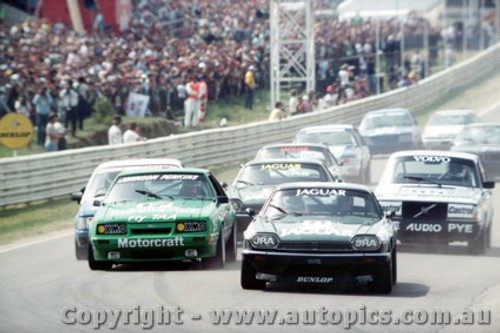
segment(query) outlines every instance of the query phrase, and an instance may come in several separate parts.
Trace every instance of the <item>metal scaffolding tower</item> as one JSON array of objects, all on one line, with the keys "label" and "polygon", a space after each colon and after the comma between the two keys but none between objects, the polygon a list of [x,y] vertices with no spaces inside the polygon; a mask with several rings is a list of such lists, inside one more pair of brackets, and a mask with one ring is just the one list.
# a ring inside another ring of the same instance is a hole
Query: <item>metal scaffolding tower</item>
[{"label": "metal scaffolding tower", "polygon": [[297,88],[300,92],[303,88],[307,92],[315,89],[315,54],[314,35],[313,31],[314,23],[313,0],[271,0],[270,6],[271,44],[271,64],[270,68],[271,84],[271,105],[273,108],[277,100],[285,101],[288,97],[287,93],[293,88]]}]

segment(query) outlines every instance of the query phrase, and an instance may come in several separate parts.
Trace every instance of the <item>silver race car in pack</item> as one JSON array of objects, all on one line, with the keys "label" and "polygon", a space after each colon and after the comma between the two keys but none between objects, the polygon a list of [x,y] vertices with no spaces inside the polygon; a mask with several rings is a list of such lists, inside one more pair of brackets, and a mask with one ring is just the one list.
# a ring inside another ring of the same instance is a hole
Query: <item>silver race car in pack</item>
[{"label": "silver race car in pack", "polygon": [[471,154],[446,151],[402,151],[391,155],[375,192],[378,199],[385,212],[394,214],[393,219],[399,228],[398,237],[401,242],[416,243],[433,243],[446,244],[457,241],[468,242],[468,247],[471,253],[480,254],[484,253],[490,242],[491,227],[493,218],[492,191],[495,183],[486,181],[484,171],[478,156]]},{"label": "silver race car in pack", "polygon": [[262,161],[265,160],[281,158],[286,159],[316,159],[322,161],[337,181],[342,181],[342,177],[345,172],[342,163],[338,161],[330,150],[327,145],[311,143],[279,143],[277,144],[270,144],[263,147],[258,151],[254,159]]}]

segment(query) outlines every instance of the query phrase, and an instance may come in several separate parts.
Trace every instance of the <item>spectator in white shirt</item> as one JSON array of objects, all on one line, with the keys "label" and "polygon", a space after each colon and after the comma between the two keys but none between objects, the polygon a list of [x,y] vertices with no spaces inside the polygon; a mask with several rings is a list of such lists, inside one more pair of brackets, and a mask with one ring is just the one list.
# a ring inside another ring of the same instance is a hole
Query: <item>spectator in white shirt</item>
[{"label": "spectator in white shirt", "polygon": [[49,117],[49,121],[46,127],[46,137],[45,147],[48,152],[58,151],[59,143],[60,138],[64,136],[66,131],[63,126],[58,121],[57,114],[51,114]]},{"label": "spectator in white shirt", "polygon": [[340,81],[341,86],[344,87],[348,85],[349,83],[349,73],[348,66],[347,64],[343,64],[338,74]]},{"label": "spectator in white shirt", "polygon": [[73,85],[72,80],[68,81],[63,81],[61,84],[63,88],[59,93],[60,101],[62,106],[65,111],[65,127],[68,128],[71,122],[71,133],[73,137],[75,137],[77,122],[77,111],[78,106],[79,98],[78,94],[72,85]]},{"label": "spectator in white shirt", "polygon": [[289,112],[291,116],[299,114],[298,113],[298,106],[299,102],[298,97],[298,93],[296,89],[294,89],[290,91],[291,96],[289,100]]},{"label": "spectator in white shirt", "polygon": [[146,138],[139,135],[140,129],[138,124],[134,122],[133,122],[129,125],[129,129],[123,134],[123,142],[126,143],[136,142],[140,141],[144,141],[147,139]]},{"label": "spectator in white shirt", "polygon": [[110,127],[108,131],[108,141],[109,145],[114,145],[118,144],[123,143],[123,137],[122,132],[120,127],[122,120],[121,116],[116,116],[114,119],[113,123]]},{"label": "spectator in white shirt", "polygon": [[31,114],[32,109],[30,103],[27,103],[25,98],[23,95],[19,95],[18,98],[15,103],[14,107],[16,111],[17,112],[22,114],[29,118],[30,120],[32,119]]}]

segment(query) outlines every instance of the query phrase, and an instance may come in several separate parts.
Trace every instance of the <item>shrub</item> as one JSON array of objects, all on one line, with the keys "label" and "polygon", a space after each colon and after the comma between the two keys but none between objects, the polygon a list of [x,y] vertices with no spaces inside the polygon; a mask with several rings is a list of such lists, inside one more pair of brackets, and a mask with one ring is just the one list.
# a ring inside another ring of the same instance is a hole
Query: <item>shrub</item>
[{"label": "shrub", "polygon": [[115,110],[113,105],[108,99],[100,98],[101,99],[97,99],[94,105],[94,109],[95,111],[92,116],[95,122],[99,124],[111,124],[112,121],[115,115]]}]

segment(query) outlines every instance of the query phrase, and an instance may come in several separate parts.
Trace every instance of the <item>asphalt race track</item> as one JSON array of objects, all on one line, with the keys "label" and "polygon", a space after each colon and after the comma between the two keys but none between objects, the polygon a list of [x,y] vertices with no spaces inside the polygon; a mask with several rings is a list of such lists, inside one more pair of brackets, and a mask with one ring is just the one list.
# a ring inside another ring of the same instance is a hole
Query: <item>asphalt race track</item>
[{"label": "asphalt race track", "polygon": [[[120,266],[109,272],[90,271],[86,262],[75,261],[72,233],[0,251],[0,332],[64,332],[95,331],[133,332],[142,331],[167,332],[339,332],[350,326],[349,332],[500,332],[500,209],[497,209],[492,231],[492,246],[484,256],[470,256],[462,243],[452,247],[428,246],[399,246],[398,261],[398,282],[390,295],[369,294],[363,284],[328,287],[320,286],[270,285],[266,291],[245,291],[239,285],[239,262],[227,265],[223,270],[205,270],[195,265]],[[277,311],[277,317],[272,324],[236,324],[235,316],[231,324],[224,324],[224,318],[219,318],[219,325],[213,312],[224,310],[260,310]],[[433,314],[448,312],[453,320],[449,325],[431,324]],[[386,158],[376,158],[372,165],[372,180],[378,178],[386,162]],[[481,116],[491,121],[500,121],[500,102]],[[494,192],[496,202],[500,203],[500,182]],[[490,325],[477,325],[478,320],[490,321]],[[116,329],[111,329],[114,325],[113,318],[118,319]],[[458,319],[472,324],[459,324]]]}]

